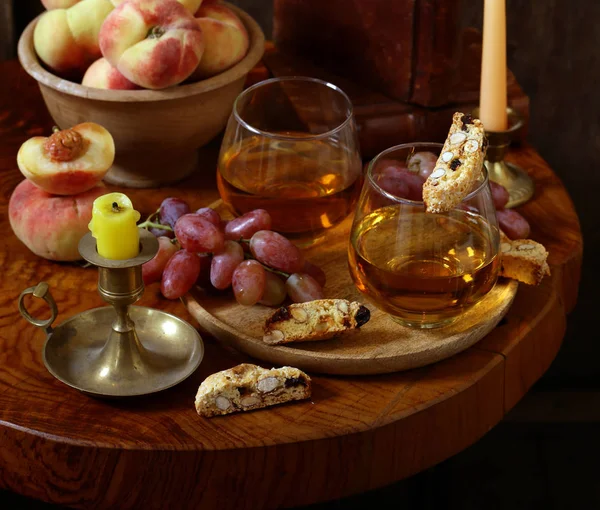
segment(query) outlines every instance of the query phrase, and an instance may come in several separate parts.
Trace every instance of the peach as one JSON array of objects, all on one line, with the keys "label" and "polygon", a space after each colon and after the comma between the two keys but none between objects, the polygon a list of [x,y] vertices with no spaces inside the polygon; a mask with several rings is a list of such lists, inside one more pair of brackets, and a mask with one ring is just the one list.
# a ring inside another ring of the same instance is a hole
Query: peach
[{"label": "peach", "polygon": [[60,196],[52,195],[37,187],[31,181],[23,180],[15,189],[11,195],[8,208],[10,225],[17,238],[22,242],[35,254],[46,259],[57,261],[75,261],[81,259],[78,249],[79,240],[89,231],[88,225],[92,217],[92,208],[94,200],[107,192],[103,183],[83,193],[71,196]]},{"label": "peach", "polygon": [[100,32],[100,46],[103,56],[128,79],[139,86],[150,89],[161,89],[176,85],[187,79],[197,67],[204,50],[202,30],[190,12],[175,0],[128,0],[117,7],[106,19]]},{"label": "peach", "polygon": [[67,9],[55,9],[44,12],[40,17],[34,29],[34,48],[39,58],[51,70],[57,74],[69,75],[79,73],[83,73],[90,63],[102,56],[99,45],[99,32],[102,24],[108,15],[113,9],[112,3],[108,0],[83,0]]},{"label": "peach", "polygon": [[247,53],[249,46],[249,37],[245,27],[237,15],[230,9],[223,5],[212,3],[204,3],[195,14],[197,21],[203,32],[205,44],[205,50],[198,67],[192,75],[192,80],[197,80],[213,76],[226,70],[241,60]]},{"label": "peach", "polygon": [[101,58],[92,64],[87,70],[82,81],[82,85],[95,88],[115,90],[133,90],[141,88],[127,79],[105,59]]},{"label": "peach", "polygon": [[115,147],[113,137],[105,128],[97,124],[88,122],[77,125],[70,129],[61,131],[56,128],[55,133],[49,137],[33,137],[23,143],[18,152],[17,159],[18,166],[24,176],[38,187],[49,193],[60,195],[71,195],[87,191],[97,185],[103,178],[113,163],[115,155]]},{"label": "peach", "polygon": [[[187,8],[189,12],[194,13],[198,10],[203,0],[176,0]],[[128,0],[110,0],[115,7]],[[77,1],[79,0],[74,0]]]},{"label": "peach", "polygon": [[41,0],[43,5],[47,10],[60,9],[67,9],[71,7],[77,3],[82,0]]}]

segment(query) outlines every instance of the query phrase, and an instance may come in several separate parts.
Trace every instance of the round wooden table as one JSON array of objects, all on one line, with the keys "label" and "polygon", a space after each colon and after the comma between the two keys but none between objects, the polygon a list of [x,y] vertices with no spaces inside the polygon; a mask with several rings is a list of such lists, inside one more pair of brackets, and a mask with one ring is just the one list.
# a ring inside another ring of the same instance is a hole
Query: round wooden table
[{"label": "round wooden table", "polygon": [[[537,186],[535,197],[519,209],[532,225],[531,237],[547,246],[552,273],[538,288],[520,285],[515,301],[504,320],[484,339],[459,355],[420,369],[380,376],[338,377],[314,375],[313,400],[210,420],[199,418],[194,409],[194,396],[201,381],[208,375],[249,359],[204,335],[206,355],[199,369],[180,385],[152,396],[125,400],[98,400],[84,395],[56,380],[45,368],[41,359],[44,332],[27,324],[16,308],[20,291],[43,280],[49,283],[60,313],[56,324],[84,310],[105,305],[97,291],[97,270],[47,261],[32,254],[13,234],[8,222],[7,205],[11,192],[22,179],[15,159],[20,144],[33,135],[48,135],[51,124],[35,82],[24,73],[17,62],[0,63],[0,219],[3,235],[0,242],[1,277],[0,291],[0,487],[49,502],[80,508],[146,508],[261,509],[304,505],[374,489],[424,470],[474,443],[500,421],[550,365],[560,347],[568,314],[576,302],[582,252],[582,237],[574,206],[559,179],[531,147],[513,149],[509,157],[529,171]],[[216,144],[204,150],[202,169],[192,178],[176,187],[157,190],[125,190],[143,216],[149,213],[167,196],[181,196],[194,208],[207,205],[218,197],[214,181]],[[162,299],[156,284],[147,288],[140,304],[169,311],[195,324],[181,302]]]}]

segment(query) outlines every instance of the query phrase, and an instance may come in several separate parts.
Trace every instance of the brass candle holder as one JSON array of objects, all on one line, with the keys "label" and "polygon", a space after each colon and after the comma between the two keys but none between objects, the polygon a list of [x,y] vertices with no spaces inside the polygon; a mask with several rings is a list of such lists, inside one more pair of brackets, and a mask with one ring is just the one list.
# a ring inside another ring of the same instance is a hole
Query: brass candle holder
[{"label": "brass candle holder", "polygon": [[[486,155],[485,162],[489,179],[505,187],[509,194],[509,200],[505,207],[509,208],[517,206],[526,202],[533,196],[535,190],[534,183],[525,170],[514,164],[505,161],[505,157],[514,135],[523,125],[523,119],[521,115],[511,108],[507,108],[508,122],[508,130],[499,132],[485,131],[489,143]],[[479,118],[479,108],[475,108],[472,113],[473,117]]]},{"label": "brass candle holder", "polygon": [[[57,306],[45,282],[24,290],[19,297],[19,311],[30,323],[45,330],[47,337],[43,350],[43,360],[48,370],[62,382],[87,394],[106,397],[120,397],[150,394],[176,385],[194,372],[203,358],[204,348],[199,332],[188,323],[168,313],[147,307],[131,306],[143,296],[142,264],[153,258],[158,250],[158,242],[154,235],[140,228],[140,253],[136,258],[125,260],[110,260],[98,255],[95,240],[89,232],[79,242],[79,251],[83,258],[98,268],[98,292],[110,306],[92,309],[72,317],[53,329],[51,325],[58,315]],[[51,307],[51,317],[47,320],[34,319],[25,308],[24,297],[29,294],[44,299]]]}]

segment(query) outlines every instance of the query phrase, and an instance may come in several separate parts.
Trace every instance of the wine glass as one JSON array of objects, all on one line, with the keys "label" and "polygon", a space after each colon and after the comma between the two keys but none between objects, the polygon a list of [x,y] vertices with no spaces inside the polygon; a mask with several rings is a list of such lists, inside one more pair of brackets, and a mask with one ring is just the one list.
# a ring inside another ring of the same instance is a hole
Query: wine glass
[{"label": "wine glass", "polygon": [[242,92],[236,100],[224,134],[218,162],[217,181],[221,198],[234,214],[239,215],[254,209],[266,209],[273,220],[272,229],[283,234],[301,246],[309,246],[324,238],[326,231],[338,224],[354,210],[362,184],[362,166],[352,105],[346,94],[335,85],[318,79],[306,77],[280,77],[260,82]]},{"label": "wine glass", "polygon": [[425,143],[413,143],[396,146],[386,150],[374,158],[368,166],[351,231],[349,247],[349,269],[355,285],[366,298],[401,324],[417,328],[433,328],[452,323],[467,309],[482,299],[495,285],[499,272],[499,233],[492,196],[485,167],[473,189],[458,206],[446,213],[427,213],[422,198],[422,184],[427,174],[432,171],[443,144]]}]

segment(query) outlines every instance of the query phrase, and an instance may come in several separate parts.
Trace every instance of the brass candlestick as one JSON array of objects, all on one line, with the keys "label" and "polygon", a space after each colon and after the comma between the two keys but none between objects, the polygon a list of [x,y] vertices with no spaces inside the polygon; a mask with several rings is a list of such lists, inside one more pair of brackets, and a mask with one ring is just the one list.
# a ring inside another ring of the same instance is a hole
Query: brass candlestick
[{"label": "brass candlestick", "polygon": [[[523,120],[520,114],[511,108],[507,108],[508,120],[508,127],[506,131],[497,132],[485,131],[489,144],[487,150],[485,162],[489,178],[493,181],[505,187],[510,195],[506,208],[514,207],[528,201],[534,194],[534,183],[527,173],[521,168],[514,164],[505,161],[505,156],[512,140],[513,135],[523,126]],[[479,108],[475,108],[472,113],[473,117],[479,118]]]},{"label": "brass candlestick", "polygon": [[[108,397],[136,396],[152,393],[174,386],[192,374],[201,362],[204,350],[200,335],[190,324],[170,314],[146,307],[132,306],[144,293],[141,265],[153,258],[158,250],[157,238],[146,230],[140,228],[140,253],[136,258],[125,260],[110,260],[98,255],[95,240],[89,232],[79,242],[79,251],[83,258],[98,268],[98,292],[110,306],[92,309],[70,318],[54,329],[50,327],[57,315],[57,308],[46,283],[41,283],[22,292],[19,298],[19,311],[30,323],[46,330],[47,337],[43,352],[44,363],[49,371],[62,382],[87,394]],[[45,321],[33,319],[24,306],[24,297],[28,294],[44,299],[50,305],[52,317]]]}]

